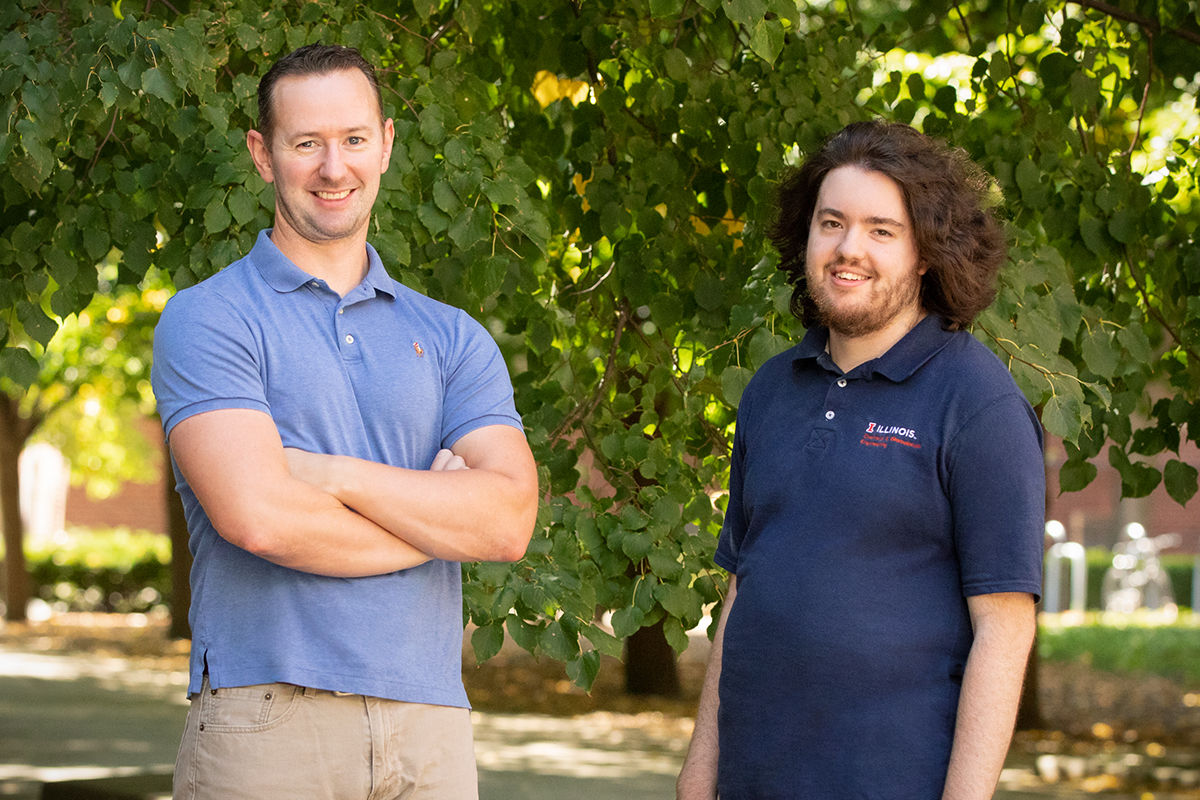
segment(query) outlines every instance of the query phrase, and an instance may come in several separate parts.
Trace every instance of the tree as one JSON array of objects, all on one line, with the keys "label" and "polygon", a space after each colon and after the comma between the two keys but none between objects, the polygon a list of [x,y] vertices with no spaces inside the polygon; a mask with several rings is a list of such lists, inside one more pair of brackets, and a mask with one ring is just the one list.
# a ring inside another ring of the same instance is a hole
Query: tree
[{"label": "tree", "polygon": [[[144,440],[134,423],[154,408],[149,382],[151,330],[169,294],[164,289],[119,287],[110,294],[98,294],[84,311],[68,316],[45,348],[32,341],[23,344],[38,355],[36,380],[23,387],[6,375],[0,378],[0,499],[4,525],[6,620],[23,622],[30,595],[23,552],[24,528],[20,512],[18,459],[25,445],[35,437],[56,445],[72,462],[73,480],[86,481],[90,493],[105,496],[115,491],[123,480],[150,479],[157,451]],[[111,266],[106,277],[115,278],[117,269]]]},{"label": "tree", "polygon": [[[781,172],[845,123],[876,114],[912,122],[965,148],[998,178],[1014,247],[998,304],[975,329],[1006,361],[1049,430],[1069,442],[1063,486],[1078,489],[1093,477],[1086,459],[1106,449],[1132,497],[1162,482],[1181,504],[1197,491],[1196,471],[1176,458],[1161,473],[1144,459],[1200,436],[1200,255],[1196,245],[1196,131],[1170,119],[1172,103],[1195,104],[1196,14],[1186,7],[1116,9],[1096,2],[920,3],[797,4],[786,0],[528,0],[405,0],[389,4],[256,0],[191,9],[151,3],[137,16],[70,0],[54,8],[30,2],[5,11],[10,134],[0,141],[5,202],[0,307],[10,309],[10,328],[45,337],[89,293],[88,267],[115,245],[122,251],[120,283],[135,283],[153,263],[184,287],[230,263],[270,221],[272,194],[253,170],[242,143],[254,116],[254,86],[269,62],[300,44],[321,40],[354,45],[382,66],[385,112],[396,118],[397,142],[370,235],[397,278],[480,317],[495,335],[510,366],[545,496],[530,553],[516,565],[478,564],[465,567],[465,602],[479,658],[497,652],[506,630],[522,647],[565,662],[574,681],[590,686],[603,653],[621,655],[620,640],[654,624],[678,651],[707,604],[720,602],[725,580],[712,566],[734,409],[754,368],[795,341],[801,328],[786,312],[789,294],[763,236],[771,191]],[[4,370],[32,376],[31,357],[5,348]],[[610,610],[614,637],[596,622],[597,609]]]}]

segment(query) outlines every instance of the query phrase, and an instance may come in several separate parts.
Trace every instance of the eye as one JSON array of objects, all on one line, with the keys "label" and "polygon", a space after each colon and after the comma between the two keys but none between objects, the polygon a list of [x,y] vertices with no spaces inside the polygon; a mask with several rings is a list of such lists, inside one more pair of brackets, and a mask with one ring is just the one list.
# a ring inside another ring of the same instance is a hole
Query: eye
[{"label": "eye", "polygon": [[363,137],[353,136],[348,138],[347,143],[351,145],[358,145],[364,143],[365,139]]}]

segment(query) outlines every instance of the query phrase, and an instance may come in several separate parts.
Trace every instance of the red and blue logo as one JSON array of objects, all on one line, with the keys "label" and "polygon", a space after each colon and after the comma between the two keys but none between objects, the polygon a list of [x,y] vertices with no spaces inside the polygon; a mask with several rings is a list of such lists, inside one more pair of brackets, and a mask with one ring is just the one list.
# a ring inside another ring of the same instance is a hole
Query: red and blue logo
[{"label": "red and blue logo", "polygon": [[890,425],[881,425],[875,422],[870,422],[863,434],[860,443],[865,446],[885,448],[894,444],[916,449],[922,449],[914,429]]}]

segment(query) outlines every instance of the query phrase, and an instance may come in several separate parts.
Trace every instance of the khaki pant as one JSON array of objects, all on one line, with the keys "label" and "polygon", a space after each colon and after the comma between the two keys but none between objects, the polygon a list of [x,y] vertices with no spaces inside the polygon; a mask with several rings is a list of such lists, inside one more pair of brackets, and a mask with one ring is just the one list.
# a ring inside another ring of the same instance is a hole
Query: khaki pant
[{"label": "khaki pant", "polygon": [[477,800],[478,792],[469,709],[408,703],[311,689],[281,683],[211,690],[206,678],[201,692],[192,698],[174,777],[174,800],[305,800]]}]

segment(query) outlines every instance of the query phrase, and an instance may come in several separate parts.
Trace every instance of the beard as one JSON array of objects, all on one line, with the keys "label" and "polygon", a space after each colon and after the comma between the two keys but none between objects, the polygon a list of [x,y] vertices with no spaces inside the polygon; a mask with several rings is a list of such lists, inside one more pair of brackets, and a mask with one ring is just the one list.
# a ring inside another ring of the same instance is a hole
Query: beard
[{"label": "beard", "polygon": [[815,280],[811,270],[807,276],[807,292],[816,309],[819,323],[835,333],[848,338],[856,338],[870,335],[885,329],[903,314],[920,307],[921,276],[914,271],[902,279],[881,284],[878,277],[871,280],[876,284],[868,295],[853,302],[840,299],[821,280]]}]

